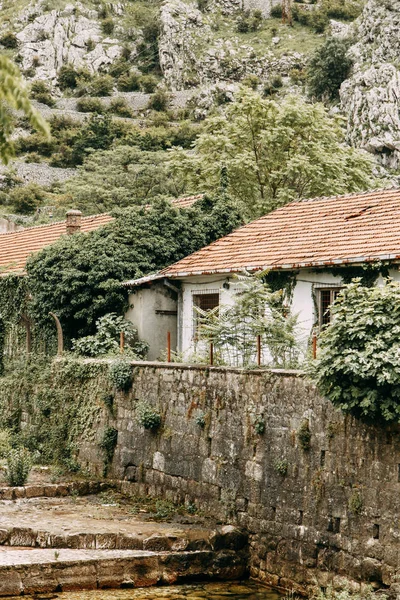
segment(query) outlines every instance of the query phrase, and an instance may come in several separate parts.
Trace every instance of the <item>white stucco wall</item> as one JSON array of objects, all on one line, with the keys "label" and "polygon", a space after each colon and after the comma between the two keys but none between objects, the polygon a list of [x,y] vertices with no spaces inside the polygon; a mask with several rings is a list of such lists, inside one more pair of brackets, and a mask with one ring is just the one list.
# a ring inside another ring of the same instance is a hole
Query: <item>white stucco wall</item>
[{"label": "white stucco wall", "polygon": [[171,331],[171,349],[176,352],[177,346],[177,316],[163,313],[163,311],[177,311],[177,304],[176,295],[161,283],[155,283],[151,287],[145,288],[140,288],[129,296],[129,301],[130,307],[125,316],[125,318],[131,321],[138,330],[139,339],[146,341],[150,346],[147,358],[150,360],[156,360],[166,353],[167,343],[167,332]]},{"label": "white stucco wall", "polygon": [[[178,322],[178,347],[187,359],[197,349],[193,337],[194,332],[193,313],[193,295],[199,292],[220,293],[220,304],[231,304],[235,288],[235,281],[233,276],[229,276],[230,290],[224,289],[223,285],[227,280],[227,276],[213,276],[189,278],[181,282],[182,290]],[[298,316],[298,325],[297,334],[301,343],[306,346],[318,317],[315,305],[314,294],[318,289],[326,287],[339,287],[343,284],[341,278],[328,271],[318,271],[311,269],[303,269],[298,272],[292,298],[291,313]],[[395,267],[389,271],[389,275],[396,281],[400,281],[400,271]],[[384,280],[380,277],[376,284],[382,285]]]}]

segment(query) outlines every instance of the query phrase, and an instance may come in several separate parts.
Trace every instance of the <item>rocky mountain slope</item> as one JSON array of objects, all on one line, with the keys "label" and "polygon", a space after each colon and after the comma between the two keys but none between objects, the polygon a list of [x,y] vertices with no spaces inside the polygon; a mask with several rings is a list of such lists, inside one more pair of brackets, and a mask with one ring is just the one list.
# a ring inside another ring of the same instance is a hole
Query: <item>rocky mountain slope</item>
[{"label": "rocky mountain slope", "polygon": [[[397,35],[397,17],[390,22],[390,14],[400,15],[399,2],[395,0],[369,0],[363,17],[352,23],[366,0],[319,0],[293,4],[294,26],[281,22],[281,0],[121,0],[114,2],[84,0],[74,3],[63,0],[0,0],[0,50],[14,58],[32,87],[32,97],[51,124],[53,137],[49,145],[39,139],[19,120],[17,130],[17,157],[10,170],[1,166],[0,214],[17,212],[9,191],[33,181],[48,190],[39,202],[56,206],[73,202],[60,183],[74,176],[81,161],[73,148],[91,116],[97,114],[109,115],[121,138],[130,145],[149,136],[152,142],[140,142],[141,149],[164,152],[175,145],[190,146],[200,131],[202,119],[219,105],[232,100],[241,83],[266,94],[281,97],[291,94],[305,95],[305,69],[310,57],[329,35],[348,37],[358,27],[357,44],[350,49],[355,62],[352,78],[344,83],[341,91],[342,109],[348,120],[348,141],[384,156],[385,163],[392,164],[397,151],[396,132],[400,127],[396,106],[398,76],[395,63],[396,49],[388,41]],[[319,11],[326,12],[314,22],[311,15]],[[42,219],[49,211],[39,211]]]},{"label": "rocky mountain slope", "polygon": [[400,48],[400,0],[369,0],[357,25],[355,36],[357,43],[351,47],[350,54],[354,62],[352,77],[342,85],[341,92],[342,106],[347,119],[347,135],[350,143],[364,148],[378,155],[386,165],[397,168],[400,162],[400,66],[399,62]]}]

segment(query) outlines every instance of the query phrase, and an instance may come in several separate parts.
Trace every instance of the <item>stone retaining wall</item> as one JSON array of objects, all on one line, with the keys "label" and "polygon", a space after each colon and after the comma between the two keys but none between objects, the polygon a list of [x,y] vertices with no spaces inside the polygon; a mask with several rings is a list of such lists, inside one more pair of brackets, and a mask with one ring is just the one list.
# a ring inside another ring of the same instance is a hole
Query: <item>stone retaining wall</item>
[{"label": "stone retaining wall", "polygon": [[[269,583],[302,591],[317,584],[324,587],[331,582],[338,588],[346,582],[356,590],[365,582],[398,591],[396,579],[399,574],[400,433],[398,428],[386,429],[364,425],[339,413],[299,374],[142,363],[135,363],[133,388],[128,394],[118,393],[114,403],[115,419],[104,413],[96,425],[97,444],[106,425],[113,424],[119,431],[112,469],[112,476],[125,480],[124,490],[131,493],[161,495],[177,502],[195,503],[198,507],[210,510],[222,520],[236,523],[247,528],[251,535],[251,575]],[[138,401],[147,402],[162,414],[162,427],[155,433],[138,425],[135,409]],[[98,445],[87,442],[82,444],[80,458],[100,470],[102,466]],[[311,433],[310,449],[302,449],[297,432],[307,422]]]}]

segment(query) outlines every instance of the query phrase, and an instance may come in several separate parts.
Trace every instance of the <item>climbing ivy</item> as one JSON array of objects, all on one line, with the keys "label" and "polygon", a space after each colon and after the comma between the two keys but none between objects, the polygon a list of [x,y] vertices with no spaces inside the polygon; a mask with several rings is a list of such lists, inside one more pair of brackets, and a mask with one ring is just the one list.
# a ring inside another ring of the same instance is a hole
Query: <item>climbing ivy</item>
[{"label": "climbing ivy", "polygon": [[351,265],[344,265],[336,267],[333,267],[328,271],[333,275],[341,278],[344,284],[350,284],[355,279],[359,279],[361,283],[364,287],[373,287],[375,284],[379,276],[388,277],[389,273],[388,268],[388,263],[380,261],[362,264],[357,266]]}]

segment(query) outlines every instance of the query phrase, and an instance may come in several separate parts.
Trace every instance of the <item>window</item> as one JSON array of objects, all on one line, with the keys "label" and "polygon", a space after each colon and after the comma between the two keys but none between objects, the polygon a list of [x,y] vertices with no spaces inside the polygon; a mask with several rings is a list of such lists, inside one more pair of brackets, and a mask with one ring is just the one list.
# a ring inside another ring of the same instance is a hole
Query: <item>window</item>
[{"label": "window", "polygon": [[219,292],[214,292],[212,293],[207,293],[193,294],[193,309],[194,331],[194,335],[195,337],[199,324],[200,320],[200,316],[196,309],[197,307],[203,311],[207,312],[219,306]]},{"label": "window", "polygon": [[323,288],[317,290],[318,296],[319,322],[320,327],[327,325],[331,322],[331,313],[330,306],[333,304],[341,290],[341,288]]}]

